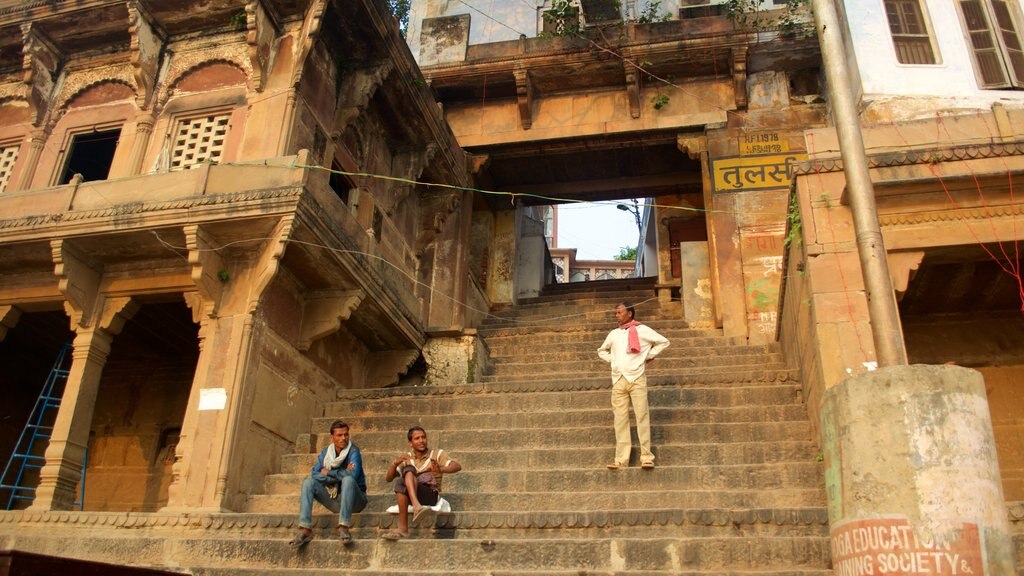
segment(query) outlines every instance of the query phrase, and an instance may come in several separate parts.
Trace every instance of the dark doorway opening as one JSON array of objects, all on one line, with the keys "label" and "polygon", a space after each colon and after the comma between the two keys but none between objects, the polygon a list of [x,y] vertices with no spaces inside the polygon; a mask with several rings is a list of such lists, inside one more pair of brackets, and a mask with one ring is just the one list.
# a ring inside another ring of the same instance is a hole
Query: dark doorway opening
[{"label": "dark doorway opening", "polygon": [[70,182],[74,174],[81,174],[84,181],[95,181],[107,179],[119,138],[120,127],[112,130],[98,131],[74,135],[69,147],[67,159],[63,173],[58,184],[62,185]]}]

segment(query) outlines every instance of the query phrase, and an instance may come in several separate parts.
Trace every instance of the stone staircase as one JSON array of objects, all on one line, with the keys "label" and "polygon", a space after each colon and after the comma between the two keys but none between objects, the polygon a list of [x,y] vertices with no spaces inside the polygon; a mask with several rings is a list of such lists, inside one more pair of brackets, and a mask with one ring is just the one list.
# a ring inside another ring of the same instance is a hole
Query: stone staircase
[{"label": "stone staircase", "polygon": [[[265,494],[251,496],[246,512],[279,529],[274,540],[227,539],[190,565],[194,574],[320,574],[325,567],[337,574],[716,574],[831,575],[824,485],[795,373],[787,368],[776,346],[749,346],[715,332],[682,328],[678,302],[658,303],[649,280],[631,280],[564,286],[501,313],[480,328],[494,363],[482,382],[467,385],[346,391],[296,444],[310,449],[283,458],[281,472],[266,478]],[[616,472],[605,469],[613,454],[608,368],[595,353],[613,323],[612,308],[622,298],[638,303],[636,315],[672,340],[672,345],[650,368],[650,398],[653,442],[659,468],[646,472],[634,467]],[[345,549],[331,537],[335,518],[318,507],[318,538],[299,553],[285,547],[295,522],[298,488],[335,417],[352,423],[354,441],[363,450],[371,503],[354,521],[355,544]],[[410,540],[389,543],[378,538],[395,520],[383,512],[394,500],[383,477],[389,462],[406,447],[405,430],[416,423],[426,428],[432,447],[448,449],[463,464],[463,472],[445,478],[445,495],[455,511],[414,529]]]}]

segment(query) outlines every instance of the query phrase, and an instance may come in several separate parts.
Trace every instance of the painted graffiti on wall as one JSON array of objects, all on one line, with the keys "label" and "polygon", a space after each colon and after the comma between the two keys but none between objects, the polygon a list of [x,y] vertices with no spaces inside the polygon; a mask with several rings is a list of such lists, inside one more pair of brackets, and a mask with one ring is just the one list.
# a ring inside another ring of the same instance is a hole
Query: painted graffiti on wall
[{"label": "painted graffiti on wall", "polygon": [[784,228],[780,225],[741,228],[742,264],[748,325],[748,334],[753,343],[762,343],[774,340],[778,316],[778,300],[781,283],[783,256]]},{"label": "painted graffiti on wall", "polygon": [[907,518],[873,518],[838,523],[831,529],[831,544],[835,576],[887,574],[983,575],[984,571],[983,555],[978,524],[965,523],[949,537],[940,540],[914,528]]}]

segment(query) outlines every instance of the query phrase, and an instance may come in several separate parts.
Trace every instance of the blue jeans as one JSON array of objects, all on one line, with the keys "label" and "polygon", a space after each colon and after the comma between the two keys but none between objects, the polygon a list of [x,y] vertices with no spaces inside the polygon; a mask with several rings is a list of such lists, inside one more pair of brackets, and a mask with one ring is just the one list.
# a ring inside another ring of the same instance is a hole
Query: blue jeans
[{"label": "blue jeans", "polygon": [[312,509],[314,499],[331,511],[339,514],[338,524],[347,527],[351,525],[352,514],[362,511],[367,504],[367,495],[360,490],[354,478],[346,476],[342,478],[337,499],[330,498],[326,488],[325,484],[311,477],[305,479],[301,488],[300,499],[299,526],[303,528],[312,528]]}]

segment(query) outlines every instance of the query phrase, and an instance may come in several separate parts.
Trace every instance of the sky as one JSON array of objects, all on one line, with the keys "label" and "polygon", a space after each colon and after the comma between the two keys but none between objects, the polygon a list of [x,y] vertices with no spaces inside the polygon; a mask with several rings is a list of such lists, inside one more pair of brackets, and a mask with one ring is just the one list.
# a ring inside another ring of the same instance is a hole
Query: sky
[{"label": "sky", "polygon": [[558,206],[558,230],[557,247],[562,248],[577,248],[577,258],[586,260],[595,259],[609,260],[618,255],[621,247],[636,247],[639,235],[634,216],[628,212],[616,209],[614,202],[605,204],[563,204]]}]

